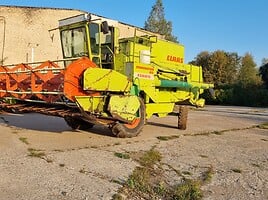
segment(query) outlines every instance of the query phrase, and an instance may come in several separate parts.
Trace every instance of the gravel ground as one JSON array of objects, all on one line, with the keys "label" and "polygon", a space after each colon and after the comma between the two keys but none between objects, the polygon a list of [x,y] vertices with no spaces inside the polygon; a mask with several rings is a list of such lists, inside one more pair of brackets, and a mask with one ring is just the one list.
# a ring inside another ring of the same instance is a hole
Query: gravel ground
[{"label": "gravel ground", "polygon": [[[114,156],[115,152],[124,153],[146,151],[153,147],[161,153],[162,157],[161,163],[185,174],[192,179],[199,177],[206,169],[213,169],[211,180],[202,186],[205,199],[268,199],[268,129],[257,128],[257,125],[268,122],[268,109],[240,107],[208,106],[202,109],[190,110],[187,130],[183,131],[175,129],[177,121],[175,117],[157,118],[151,118],[139,136],[131,139],[122,139],[112,137],[108,129],[98,126],[94,127],[90,132],[81,131],[75,132],[70,129],[62,119],[35,114],[16,115],[6,114],[0,114],[0,200],[51,200],[58,199],[71,200],[111,199],[121,186],[119,183],[127,180],[129,176],[139,164],[132,159],[124,159]],[[175,184],[181,179],[167,168],[165,172],[170,182]],[[158,140],[158,136],[174,136],[178,137],[166,141]]]}]

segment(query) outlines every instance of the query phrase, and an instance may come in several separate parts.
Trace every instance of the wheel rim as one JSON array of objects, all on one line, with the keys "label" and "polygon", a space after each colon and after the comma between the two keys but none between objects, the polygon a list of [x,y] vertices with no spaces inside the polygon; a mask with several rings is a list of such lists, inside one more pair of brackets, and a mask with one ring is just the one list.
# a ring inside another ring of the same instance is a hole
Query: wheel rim
[{"label": "wheel rim", "polygon": [[141,120],[140,117],[139,118],[135,118],[131,124],[124,124],[124,126],[130,129],[136,128],[139,124]]}]

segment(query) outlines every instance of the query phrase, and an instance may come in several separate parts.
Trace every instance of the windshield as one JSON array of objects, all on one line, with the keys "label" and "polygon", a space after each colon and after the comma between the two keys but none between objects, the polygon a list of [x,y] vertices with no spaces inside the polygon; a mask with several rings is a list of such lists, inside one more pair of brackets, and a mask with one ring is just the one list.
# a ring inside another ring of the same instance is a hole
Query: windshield
[{"label": "windshield", "polygon": [[61,37],[63,50],[63,54],[64,58],[70,58],[75,57],[88,56],[88,47],[87,42],[86,31],[85,27],[74,28],[76,29],[63,30],[61,33]]}]

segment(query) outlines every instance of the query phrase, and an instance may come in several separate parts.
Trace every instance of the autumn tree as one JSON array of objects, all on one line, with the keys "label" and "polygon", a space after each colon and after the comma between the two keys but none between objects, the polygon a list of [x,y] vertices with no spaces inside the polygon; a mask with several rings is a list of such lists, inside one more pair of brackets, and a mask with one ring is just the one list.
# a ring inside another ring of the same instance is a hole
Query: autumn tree
[{"label": "autumn tree", "polygon": [[162,0],[157,0],[154,6],[153,6],[149,16],[145,24],[144,28],[149,31],[163,35],[164,35],[165,39],[170,41],[177,42],[178,42],[177,37],[173,35],[172,34],[172,22],[165,19],[165,15],[164,8]]},{"label": "autumn tree", "polygon": [[238,80],[238,81],[242,86],[255,85],[260,84],[260,78],[258,75],[256,67],[256,63],[255,63],[253,58],[251,54],[247,53],[242,57],[241,62],[241,67],[239,71]]},{"label": "autumn tree", "polygon": [[[256,65],[253,58],[251,54],[248,53],[241,57],[236,53],[232,53],[218,50],[213,52],[204,51],[197,55],[195,59],[189,64],[199,65],[203,67],[204,81],[207,82],[213,82],[215,86],[215,98],[211,99],[206,90],[203,96],[207,101],[207,102],[215,104],[223,104],[245,106],[267,106],[268,98],[268,94],[267,89],[264,89],[261,85],[261,80],[257,72]],[[264,62],[262,67],[260,69],[260,73],[263,77],[263,79],[268,80],[266,75],[268,75],[268,62]]]},{"label": "autumn tree", "polygon": [[236,81],[237,77],[237,72],[239,67],[239,63],[240,57],[236,54],[238,53],[231,53],[219,50],[209,53],[211,52],[204,51],[197,55],[195,59],[190,64],[198,65],[203,67],[204,80],[207,82],[211,82],[215,84],[217,86],[221,85],[232,84]]}]

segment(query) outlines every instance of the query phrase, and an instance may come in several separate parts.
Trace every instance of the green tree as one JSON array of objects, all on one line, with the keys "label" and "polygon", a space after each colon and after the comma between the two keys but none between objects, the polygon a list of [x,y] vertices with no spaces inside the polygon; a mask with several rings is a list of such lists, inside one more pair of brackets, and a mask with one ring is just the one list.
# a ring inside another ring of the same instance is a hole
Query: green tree
[{"label": "green tree", "polygon": [[255,63],[253,58],[251,54],[247,53],[242,57],[241,62],[241,67],[239,71],[238,79],[238,83],[242,85],[242,86],[257,85],[261,83],[260,77],[258,75],[256,67],[256,63]]},{"label": "green tree", "polygon": [[266,88],[268,89],[268,59],[263,59],[262,64],[262,65],[259,69],[259,74],[260,74],[262,79],[264,83]]},{"label": "green tree", "polygon": [[165,15],[164,8],[162,0],[157,0],[154,6],[153,6],[149,16],[146,22],[144,27],[145,29],[146,30],[163,35],[164,35],[165,39],[170,41],[177,42],[178,42],[177,37],[172,35],[172,22],[165,19]]},{"label": "green tree", "polygon": [[190,62],[190,64],[198,65],[203,67],[204,80],[207,82],[212,82],[214,83],[216,87],[220,85],[232,84],[236,81],[237,77],[237,73],[240,63],[240,57],[236,54],[238,53],[231,53],[219,50],[211,53],[206,51],[202,52],[198,54],[194,61]]}]

